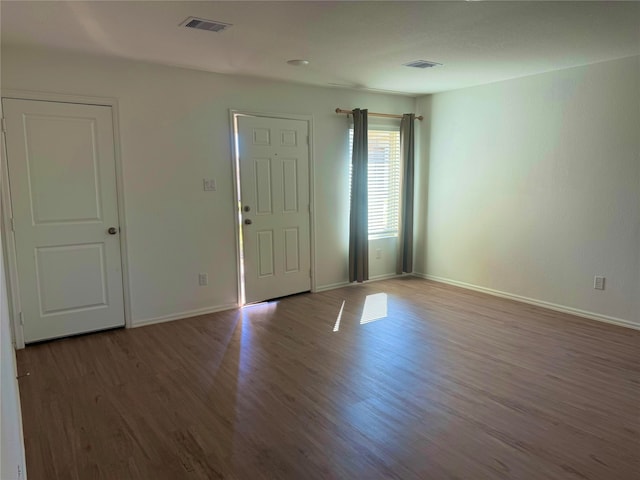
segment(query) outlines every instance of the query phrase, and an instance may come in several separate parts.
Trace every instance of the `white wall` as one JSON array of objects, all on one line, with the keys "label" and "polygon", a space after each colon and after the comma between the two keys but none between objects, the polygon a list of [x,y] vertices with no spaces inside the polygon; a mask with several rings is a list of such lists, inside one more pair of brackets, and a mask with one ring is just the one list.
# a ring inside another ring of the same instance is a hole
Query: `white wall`
[{"label": "white wall", "polygon": [[[2,52],[2,88],[110,97],[119,99],[121,147],[124,175],[126,218],[133,321],[138,322],[198,310],[231,305],[236,302],[236,273],[232,171],[230,144],[229,109],[313,115],[316,207],[317,287],[345,283],[348,277],[348,162],[344,155],[347,149],[347,118],[334,113],[335,108],[365,107],[375,111],[398,113],[413,111],[416,101],[409,97],[376,94],[343,89],[312,87],[132,62],[38,50],[5,48]],[[218,192],[202,192],[202,178],[216,178]],[[197,272],[209,272],[209,287],[197,287]],[[387,263],[378,261],[372,268],[373,274],[384,275]],[[395,246],[383,255],[386,262],[394,254]]]},{"label": "white wall", "polygon": [[[10,326],[3,254],[0,253],[0,410],[1,414],[0,427],[0,480],[15,480],[19,478],[26,478],[24,446],[22,431],[22,424],[16,368],[16,361]],[[0,238],[0,252],[3,239]]]},{"label": "white wall", "polygon": [[[432,118],[422,125],[422,154],[429,167],[421,170],[422,194],[428,186],[419,216],[423,219],[417,241],[416,269],[422,273],[564,306],[640,325],[640,57],[634,57],[419,98],[417,111]],[[593,290],[593,275],[606,276],[606,291]]]}]

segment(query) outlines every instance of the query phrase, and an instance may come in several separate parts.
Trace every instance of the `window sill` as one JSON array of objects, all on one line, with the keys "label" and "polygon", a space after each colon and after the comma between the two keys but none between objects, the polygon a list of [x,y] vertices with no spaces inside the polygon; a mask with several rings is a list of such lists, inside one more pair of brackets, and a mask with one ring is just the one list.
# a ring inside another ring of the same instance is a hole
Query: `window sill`
[{"label": "window sill", "polygon": [[384,234],[379,234],[369,235],[368,238],[369,241],[387,238],[394,238],[398,237],[398,233],[382,233]]}]

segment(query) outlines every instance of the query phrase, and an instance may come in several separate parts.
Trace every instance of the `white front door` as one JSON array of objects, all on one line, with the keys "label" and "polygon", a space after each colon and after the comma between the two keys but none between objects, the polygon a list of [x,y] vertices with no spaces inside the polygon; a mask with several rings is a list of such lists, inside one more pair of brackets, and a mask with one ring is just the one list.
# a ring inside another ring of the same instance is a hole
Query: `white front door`
[{"label": "white front door", "polygon": [[111,107],[13,99],[3,99],[3,109],[6,121],[6,142],[16,247],[19,291],[25,342],[31,342],[124,325],[124,315],[112,115]]},{"label": "white front door", "polygon": [[274,298],[310,290],[310,218],[308,125],[306,121],[262,117],[238,116],[238,145],[242,217],[242,235],[244,268],[245,298],[248,303]]}]

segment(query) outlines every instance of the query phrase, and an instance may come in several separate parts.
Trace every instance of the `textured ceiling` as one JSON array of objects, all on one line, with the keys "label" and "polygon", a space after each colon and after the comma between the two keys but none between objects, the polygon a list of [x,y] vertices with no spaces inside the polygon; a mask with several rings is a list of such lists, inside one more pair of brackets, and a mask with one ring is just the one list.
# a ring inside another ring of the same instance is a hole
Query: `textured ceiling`
[{"label": "textured ceiling", "polygon": [[[6,0],[1,3],[1,40],[3,45],[38,46],[125,58],[216,72],[256,76],[319,85],[335,84],[349,87],[417,94],[433,93],[634,55],[640,55],[640,2],[598,2],[453,2],[195,2],[179,1],[15,2]],[[197,31],[178,26],[189,15],[233,24],[232,28],[220,33]],[[445,64],[441,67],[423,70],[403,67],[403,63],[419,59]],[[285,64],[288,59],[306,58],[312,63],[304,68]]]}]

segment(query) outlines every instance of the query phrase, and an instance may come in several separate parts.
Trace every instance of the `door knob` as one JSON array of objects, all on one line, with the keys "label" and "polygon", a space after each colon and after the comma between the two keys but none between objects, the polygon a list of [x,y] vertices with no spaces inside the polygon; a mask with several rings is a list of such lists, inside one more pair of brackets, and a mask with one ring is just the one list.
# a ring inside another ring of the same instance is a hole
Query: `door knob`
[{"label": "door knob", "polygon": [[244,222],[244,224],[249,225],[253,224],[252,223],[252,220],[250,219],[245,219]]},{"label": "door knob", "polygon": [[110,227],[107,231],[110,235],[114,235],[118,233],[118,229],[115,227]]}]

